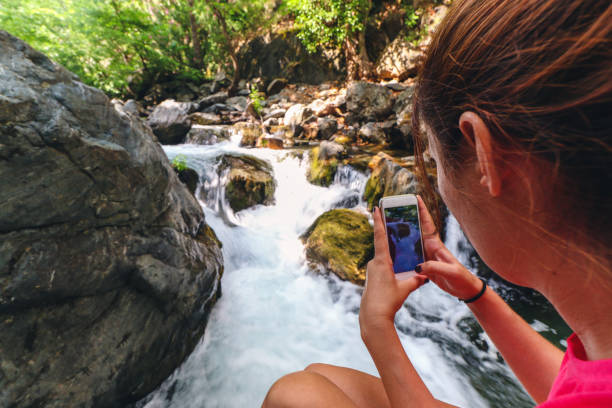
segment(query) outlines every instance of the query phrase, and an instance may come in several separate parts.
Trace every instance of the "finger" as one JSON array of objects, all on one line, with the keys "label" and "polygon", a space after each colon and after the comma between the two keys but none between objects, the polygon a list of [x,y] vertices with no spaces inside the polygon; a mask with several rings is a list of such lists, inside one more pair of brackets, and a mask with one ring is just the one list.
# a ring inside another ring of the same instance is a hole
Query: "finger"
[{"label": "finger", "polygon": [[421,225],[421,229],[424,236],[428,236],[437,235],[437,231],[436,226],[424,202],[420,196],[417,196],[420,221]]},{"label": "finger", "polygon": [[374,238],[375,256],[383,258],[390,258],[388,239],[387,237],[382,218],[382,214],[379,208],[376,207],[373,215],[374,223]]},{"label": "finger", "polygon": [[420,265],[420,269],[418,273],[431,279],[434,280],[438,277],[449,277],[456,276],[459,271],[457,265],[444,262],[436,261],[428,261]]}]

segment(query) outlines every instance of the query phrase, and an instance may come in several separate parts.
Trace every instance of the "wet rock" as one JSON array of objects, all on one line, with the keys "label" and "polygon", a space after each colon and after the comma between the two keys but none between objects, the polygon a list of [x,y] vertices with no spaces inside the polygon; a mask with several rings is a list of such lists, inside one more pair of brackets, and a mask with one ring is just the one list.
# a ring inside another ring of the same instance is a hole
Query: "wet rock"
[{"label": "wet rock", "polygon": [[288,83],[289,82],[285,79],[281,78],[277,78],[272,81],[268,86],[266,90],[266,94],[269,96],[275,95],[281,92],[283,89],[287,87]]},{"label": "wet rock", "polygon": [[255,123],[245,122],[240,122],[233,126],[234,130],[241,136],[240,147],[256,147],[258,139],[262,136],[263,132],[261,125]]},{"label": "wet rock", "polygon": [[417,182],[416,175],[412,172],[395,163],[392,158],[383,153],[380,153],[373,158],[369,165],[372,171],[365,188],[363,199],[368,203],[368,207],[370,210],[377,205],[381,197],[404,194],[416,194]]},{"label": "wet rock", "polygon": [[223,122],[220,116],[213,113],[196,112],[190,115],[190,119],[192,124],[205,126],[208,125],[218,125]]},{"label": "wet rock", "polygon": [[366,216],[355,211],[344,209],[336,209],[322,214],[302,236],[306,250],[306,257],[311,264],[318,265],[335,274],[342,279],[361,285],[365,284],[366,265],[372,258],[374,254],[373,239],[373,229]]},{"label": "wet rock", "polygon": [[339,159],[343,158],[346,153],[346,149],[343,145],[333,142],[325,141],[310,151],[310,166],[307,174],[307,178],[310,183],[326,187],[330,186],[333,182],[339,165]]},{"label": "wet rock", "polygon": [[187,144],[212,145],[225,140],[229,140],[230,136],[230,132],[228,126],[216,125],[193,125],[186,137],[185,142]]},{"label": "wet rock", "polygon": [[287,126],[297,126],[302,125],[305,121],[312,113],[309,108],[301,104],[297,104],[289,108],[286,113],[284,119],[284,124]]},{"label": "wet rock", "polygon": [[17,39],[0,30],[0,166],[0,329],[1,405],[6,407],[125,406],[149,394],[183,362],[201,338],[211,309],[217,298],[223,262],[219,242],[206,222],[200,205],[178,178],[149,128],[131,115],[114,109],[103,92],[79,82],[77,77]]},{"label": "wet rock", "polygon": [[384,130],[380,126],[375,123],[370,122],[363,126],[359,131],[358,136],[364,141],[370,143],[377,144],[381,144],[386,142],[386,136]]},{"label": "wet rock", "polygon": [[147,122],[161,143],[166,145],[182,144],[191,126],[191,122],[188,115],[196,109],[193,103],[177,102],[170,99],[163,102],[155,108],[149,117]]},{"label": "wet rock", "polygon": [[386,87],[376,84],[360,81],[350,85],[347,91],[347,110],[358,120],[372,121],[383,120],[391,113],[393,106],[393,92]]},{"label": "wet rock", "polygon": [[320,118],[317,122],[318,129],[318,133],[317,137],[320,139],[327,140],[331,138],[338,130],[338,123],[335,119],[331,118]]},{"label": "wet rock", "polygon": [[229,154],[222,156],[219,168],[220,173],[228,172],[225,190],[225,197],[233,211],[237,212],[251,207],[257,205],[272,205],[275,201],[274,196],[276,188],[276,182],[273,176],[273,170],[271,165],[266,161],[247,155],[233,155]]},{"label": "wet rock", "polygon": [[229,98],[228,92],[220,92],[212,95],[207,96],[203,98],[198,101],[198,110],[201,111],[213,105],[223,103]]}]

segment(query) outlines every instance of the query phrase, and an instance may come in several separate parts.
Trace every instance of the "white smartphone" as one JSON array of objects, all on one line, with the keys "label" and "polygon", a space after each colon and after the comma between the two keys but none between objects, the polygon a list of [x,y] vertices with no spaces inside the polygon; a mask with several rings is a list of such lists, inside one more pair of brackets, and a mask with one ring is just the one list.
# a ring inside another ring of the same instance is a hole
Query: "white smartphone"
[{"label": "white smartphone", "polygon": [[415,195],[409,194],[382,198],[379,203],[388,240],[390,253],[396,278],[402,280],[406,279],[412,276],[416,275],[415,267],[425,261],[417,199]]}]

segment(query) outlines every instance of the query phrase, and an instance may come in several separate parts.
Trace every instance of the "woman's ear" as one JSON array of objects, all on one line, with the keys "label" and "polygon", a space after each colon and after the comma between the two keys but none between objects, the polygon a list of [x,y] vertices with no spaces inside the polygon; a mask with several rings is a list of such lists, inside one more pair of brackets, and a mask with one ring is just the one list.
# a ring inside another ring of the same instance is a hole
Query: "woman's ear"
[{"label": "woman's ear", "polygon": [[463,135],[470,141],[472,141],[476,153],[481,177],[480,184],[486,187],[489,193],[492,197],[498,197],[501,193],[502,182],[500,176],[499,169],[494,156],[492,139],[491,134],[487,126],[478,115],[473,112],[464,112],[459,119],[459,127]]}]

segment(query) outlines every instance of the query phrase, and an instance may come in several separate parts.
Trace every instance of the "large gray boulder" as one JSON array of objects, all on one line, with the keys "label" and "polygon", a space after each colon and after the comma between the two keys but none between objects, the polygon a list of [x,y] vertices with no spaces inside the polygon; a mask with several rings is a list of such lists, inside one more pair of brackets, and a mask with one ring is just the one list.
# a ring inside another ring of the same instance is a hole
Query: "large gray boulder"
[{"label": "large gray boulder", "polygon": [[373,122],[384,119],[392,112],[393,106],[393,95],[392,91],[384,86],[372,83],[361,81],[352,83],[347,90],[347,109],[355,119]]},{"label": "large gray boulder", "polygon": [[80,83],[77,77],[6,32],[0,31],[0,407],[100,407],[123,406],[150,393],[189,355],[204,332],[207,317],[219,293],[219,281],[223,266],[219,240],[206,223],[199,203],[178,179],[150,130],[131,114],[115,110],[103,92]]}]

